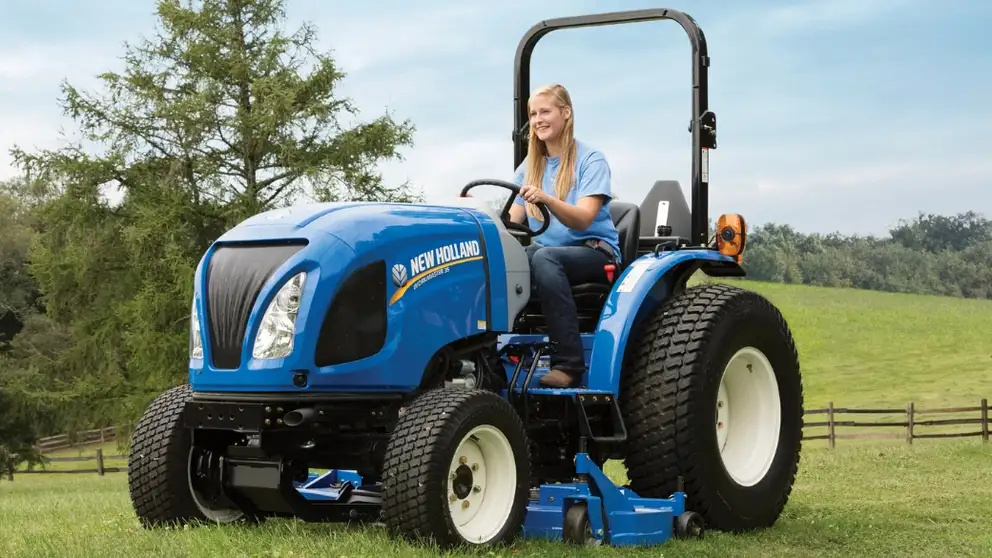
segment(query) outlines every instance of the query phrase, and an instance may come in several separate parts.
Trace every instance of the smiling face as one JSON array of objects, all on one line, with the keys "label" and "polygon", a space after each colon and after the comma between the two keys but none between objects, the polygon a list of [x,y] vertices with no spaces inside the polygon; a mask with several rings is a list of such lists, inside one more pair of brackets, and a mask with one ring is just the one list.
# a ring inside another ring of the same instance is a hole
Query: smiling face
[{"label": "smiling face", "polygon": [[567,120],[572,115],[568,106],[560,107],[554,96],[547,93],[540,93],[531,98],[529,104],[529,118],[533,133],[543,142],[554,142],[565,128]]},{"label": "smiling face", "polygon": [[[544,168],[548,157],[560,157],[560,169],[555,178],[555,196],[562,201],[574,185],[577,148],[574,133],[575,121],[570,93],[561,84],[548,84],[532,92],[528,103],[530,132],[527,147],[526,170],[524,176],[526,184],[538,185],[543,184]],[[527,203],[527,214],[540,221],[544,220],[535,204]]]}]

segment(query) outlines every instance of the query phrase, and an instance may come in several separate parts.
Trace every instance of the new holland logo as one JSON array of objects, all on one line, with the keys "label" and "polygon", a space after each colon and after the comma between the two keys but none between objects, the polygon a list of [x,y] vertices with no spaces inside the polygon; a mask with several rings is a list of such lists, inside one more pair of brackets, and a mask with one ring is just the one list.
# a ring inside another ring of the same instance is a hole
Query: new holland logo
[{"label": "new holland logo", "polygon": [[390,300],[390,304],[397,302],[409,290],[416,290],[421,286],[435,278],[447,274],[453,266],[464,263],[482,260],[480,243],[475,240],[454,243],[438,247],[419,254],[410,259],[409,269],[404,263],[393,264],[391,271],[393,282],[398,287]]},{"label": "new holland logo", "polygon": [[401,287],[407,282],[408,276],[407,270],[405,266],[400,263],[396,263],[392,268],[392,279],[394,283],[397,287]]}]

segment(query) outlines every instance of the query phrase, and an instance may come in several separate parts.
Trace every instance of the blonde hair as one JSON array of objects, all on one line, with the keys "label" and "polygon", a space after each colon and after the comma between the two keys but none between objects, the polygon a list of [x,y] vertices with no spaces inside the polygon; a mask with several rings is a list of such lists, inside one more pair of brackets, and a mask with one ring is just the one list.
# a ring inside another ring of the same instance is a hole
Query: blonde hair
[{"label": "blonde hair", "polygon": [[[562,85],[552,84],[540,87],[532,93],[528,105],[535,97],[547,95],[551,96],[555,106],[561,109],[568,108],[570,113],[561,132],[560,139],[563,150],[555,183],[556,197],[563,201],[573,187],[575,180],[575,163],[577,156],[577,149],[574,137],[574,111],[569,93]],[[528,151],[524,182],[542,188],[545,165],[544,159],[548,152],[546,144],[538,138],[534,126],[530,123]],[[535,204],[527,202],[527,214],[542,222],[543,217]]]}]

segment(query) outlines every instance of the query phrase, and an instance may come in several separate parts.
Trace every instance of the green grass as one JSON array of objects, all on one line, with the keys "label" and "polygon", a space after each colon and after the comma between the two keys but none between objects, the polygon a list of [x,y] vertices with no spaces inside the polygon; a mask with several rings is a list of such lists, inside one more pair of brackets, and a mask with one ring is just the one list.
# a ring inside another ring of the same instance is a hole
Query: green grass
[{"label": "green grass", "polygon": [[[912,447],[901,441],[838,441],[836,450],[828,450],[824,441],[805,442],[801,470],[793,498],[778,525],[765,532],[738,537],[712,532],[702,541],[675,542],[653,549],[605,549],[572,551],[559,545],[526,541],[493,556],[560,556],[564,553],[593,556],[790,556],[992,556],[992,466],[992,445],[975,438],[959,440],[917,440]],[[783,311],[796,337],[803,368],[807,408],[822,408],[831,400],[838,407],[903,407],[912,400],[918,408],[977,405],[981,397],[992,398],[992,337],[986,333],[984,319],[992,314],[992,302],[746,282],[742,285],[766,295]],[[12,484],[0,481],[0,556],[330,556],[436,556],[434,552],[386,538],[378,528],[354,529],[279,520],[257,527],[206,527],[168,532],[139,530],[128,500],[125,474],[83,475],[21,475]],[[624,482],[622,467],[612,463],[607,470],[617,482]],[[93,463],[58,463],[49,467],[93,467]],[[106,455],[120,453],[112,442],[103,446]],[[82,455],[92,455],[96,448],[85,448]],[[823,415],[813,415],[806,420],[823,420]]]},{"label": "green grass", "polygon": [[[839,556],[992,556],[992,530],[987,525],[992,512],[992,445],[974,441],[947,440],[884,449],[841,447],[833,451],[815,447],[806,450],[794,496],[780,522],[773,529],[756,534],[733,536],[710,531],[703,541],[673,541],[660,548],[571,550],[558,544],[525,541],[491,556],[528,556],[557,557],[567,553],[582,556],[776,557]],[[6,557],[115,556],[253,556],[264,557],[309,556],[344,557],[437,556],[431,549],[420,548],[386,537],[378,527],[361,529],[277,519],[256,527],[203,527],[171,531],[140,530],[129,504],[124,473],[100,477],[95,475],[23,476],[10,483],[0,481],[0,554]]]}]

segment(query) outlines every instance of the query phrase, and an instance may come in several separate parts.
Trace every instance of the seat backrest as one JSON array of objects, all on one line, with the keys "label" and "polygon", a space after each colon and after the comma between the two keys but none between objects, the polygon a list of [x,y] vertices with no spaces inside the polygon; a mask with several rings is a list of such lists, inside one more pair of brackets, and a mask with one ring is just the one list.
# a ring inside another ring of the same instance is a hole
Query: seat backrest
[{"label": "seat backrest", "polygon": [[622,261],[620,266],[621,270],[631,263],[637,256],[640,232],[640,208],[635,204],[617,201],[610,201],[610,212],[611,218],[619,234],[619,243]]}]

